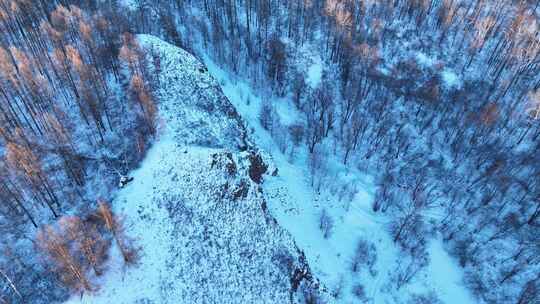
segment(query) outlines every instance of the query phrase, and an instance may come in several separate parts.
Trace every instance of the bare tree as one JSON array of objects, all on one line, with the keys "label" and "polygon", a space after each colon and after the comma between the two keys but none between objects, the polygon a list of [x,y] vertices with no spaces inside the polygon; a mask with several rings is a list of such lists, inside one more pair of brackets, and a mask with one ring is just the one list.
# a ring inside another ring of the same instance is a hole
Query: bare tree
[{"label": "bare tree", "polygon": [[319,219],[319,227],[321,230],[325,239],[329,238],[332,232],[334,225],[334,221],[332,218],[325,209],[323,209],[320,214]]},{"label": "bare tree", "polygon": [[108,204],[104,201],[99,201],[98,213],[104,223],[106,228],[111,232],[116,243],[119,249],[122,254],[124,261],[126,265],[132,265],[137,263],[139,258],[139,253],[140,249],[133,246],[132,241],[125,235],[122,221],[116,216],[112,212]]},{"label": "bare tree", "polygon": [[0,268],[0,275],[2,275],[3,279],[8,283],[10,287],[17,296],[22,300],[23,298],[19,291],[13,282],[7,274],[7,273]]},{"label": "bare tree", "polygon": [[46,253],[47,257],[53,264],[53,269],[59,276],[66,285],[76,291],[92,291],[94,288],[87,277],[86,272],[84,268],[70,250],[67,239],[61,235],[51,226],[45,226],[39,231],[37,238],[37,245]]},{"label": "bare tree", "polygon": [[100,234],[96,225],[75,216],[64,216],[59,220],[58,224],[64,232],[69,241],[73,243],[72,248],[74,248],[83,255],[86,262],[93,269],[95,274],[99,276],[103,274],[103,265],[107,258],[107,252],[110,246],[110,242],[104,239]]}]

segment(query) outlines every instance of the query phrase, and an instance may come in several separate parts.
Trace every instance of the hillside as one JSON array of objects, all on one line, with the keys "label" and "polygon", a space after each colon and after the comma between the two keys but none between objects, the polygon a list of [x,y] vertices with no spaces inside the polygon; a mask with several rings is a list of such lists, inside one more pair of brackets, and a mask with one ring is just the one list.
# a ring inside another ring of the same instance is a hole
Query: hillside
[{"label": "hillside", "polygon": [[[332,187],[316,188],[312,186],[311,170],[304,160],[310,158],[307,150],[298,147],[293,157],[279,148],[279,138],[275,138],[260,125],[258,116],[263,106],[262,98],[253,91],[247,83],[235,79],[207,59],[210,73],[218,77],[224,92],[246,122],[248,129],[252,130],[251,138],[259,147],[269,153],[279,173],[265,178],[262,188],[271,214],[276,218],[278,224],[289,232],[303,251],[314,275],[332,296],[332,301],[339,303],[356,303],[360,300],[369,303],[413,303],[424,300],[428,303],[467,304],[477,303],[465,284],[464,275],[456,260],[447,253],[440,235],[432,235],[427,244],[425,255],[420,263],[403,255],[395,244],[387,228],[392,221],[392,217],[372,211],[377,188],[373,176],[345,166],[336,159],[330,159],[328,171],[332,172]],[[283,99],[275,115],[282,121],[286,122],[296,115],[294,107]],[[321,74],[311,73],[316,86]],[[410,277],[409,281],[400,283],[400,277]],[[309,70],[316,70],[318,62],[314,62]]]},{"label": "hillside", "polygon": [[0,0],[0,304],[156,303],[425,304],[540,304],[540,40],[540,1],[487,0],[302,0],[207,0],[201,1],[155,0]]},{"label": "hillside", "polygon": [[256,170],[260,156],[253,146],[245,141],[245,131],[239,116],[223,94],[218,84],[202,64],[186,52],[151,36],[139,36],[140,43],[159,60],[159,77],[158,102],[160,125],[159,136],[138,169],[131,174],[134,180],[119,192],[113,203],[115,211],[126,216],[126,228],[143,248],[140,265],[126,271],[114,265],[121,265],[120,255],[113,255],[112,268],[101,283],[101,289],[94,295],[75,296],[68,303],[201,303],[286,303],[289,299],[291,290],[290,279],[295,270],[305,267],[290,235],[277,225],[265,209]]}]

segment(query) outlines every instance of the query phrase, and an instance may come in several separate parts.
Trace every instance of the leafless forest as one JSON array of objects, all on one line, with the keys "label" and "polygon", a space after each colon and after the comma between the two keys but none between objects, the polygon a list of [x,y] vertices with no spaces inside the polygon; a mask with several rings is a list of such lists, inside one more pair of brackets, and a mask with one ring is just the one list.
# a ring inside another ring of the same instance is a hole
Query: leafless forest
[{"label": "leafless forest", "polygon": [[[152,33],[201,57],[208,56],[226,71],[252,84],[263,96],[290,97],[305,120],[289,126],[282,125],[275,113],[273,99],[269,97],[259,115],[261,125],[273,135],[282,150],[294,159],[296,149],[307,148],[314,187],[330,187],[323,159],[336,156],[344,165],[377,173],[374,211],[387,214],[393,219],[388,231],[407,257],[403,270],[396,270],[396,288],[408,282],[426,261],[426,237],[439,232],[464,271],[466,284],[483,303],[535,303],[540,297],[540,0],[391,0],[371,1],[349,0],[215,0],[187,1],[173,0],[134,0],[135,10],[127,11],[118,1],[0,0],[0,296],[0,303],[49,303],[65,299],[67,294],[98,289],[93,280],[107,270],[102,266],[113,243],[120,247],[127,265],[136,264],[137,254],[143,250],[123,231],[121,216],[112,214],[108,206],[120,178],[139,164],[155,137],[157,122],[153,92],[157,84],[147,67],[159,67],[159,61],[140,48],[132,34]],[[300,49],[308,44],[316,47],[325,65],[321,83],[314,89],[307,84]],[[421,51],[437,59],[435,64],[427,68],[405,54],[404,49]],[[463,81],[459,87],[444,86],[442,70],[452,68]],[[363,244],[360,260],[369,259],[369,245]],[[321,218],[321,230],[330,229],[328,219]],[[435,221],[431,215],[434,209],[441,214]]]}]

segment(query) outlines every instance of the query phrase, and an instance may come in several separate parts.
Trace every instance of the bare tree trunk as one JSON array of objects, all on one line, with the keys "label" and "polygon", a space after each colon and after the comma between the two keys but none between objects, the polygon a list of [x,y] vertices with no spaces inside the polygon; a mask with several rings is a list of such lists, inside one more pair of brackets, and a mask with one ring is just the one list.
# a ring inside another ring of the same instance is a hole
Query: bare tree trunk
[{"label": "bare tree trunk", "polygon": [[23,298],[22,295],[21,295],[13,282],[5,272],[1,269],[0,268],[0,273],[8,283],[10,287],[15,293],[18,297],[22,299]]}]

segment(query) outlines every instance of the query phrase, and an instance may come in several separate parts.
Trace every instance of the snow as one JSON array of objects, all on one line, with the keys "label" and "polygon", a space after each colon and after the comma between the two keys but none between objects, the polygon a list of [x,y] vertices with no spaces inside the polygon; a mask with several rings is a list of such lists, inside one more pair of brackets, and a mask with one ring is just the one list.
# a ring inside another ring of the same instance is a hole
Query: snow
[{"label": "snow", "polygon": [[135,0],[120,0],[120,6],[129,10],[133,11],[137,9],[137,1]]},{"label": "snow", "polygon": [[[126,215],[127,233],[136,237],[144,252],[139,266],[129,269],[122,268],[119,253],[113,252],[110,271],[101,281],[102,287],[97,293],[71,299],[68,303],[126,303],[148,302],[165,303],[182,299],[187,303],[200,302],[204,299],[219,299],[224,303],[282,303],[288,299],[288,274],[280,269],[273,260],[280,251],[292,252],[295,243],[303,250],[314,275],[321,281],[328,303],[358,303],[352,291],[355,286],[363,285],[368,303],[406,303],[413,294],[435,292],[444,303],[475,303],[468,291],[462,286],[462,272],[445,251],[441,239],[431,239],[428,248],[430,263],[407,285],[398,290],[393,283],[393,277],[401,262],[402,255],[387,232],[388,218],[372,211],[371,206],[376,188],[370,175],[330,158],[327,164],[330,173],[326,178],[335,182],[317,191],[312,187],[305,149],[299,149],[294,159],[280,150],[269,133],[260,126],[257,119],[262,100],[245,82],[235,80],[205,57],[209,73],[202,72],[200,63],[186,53],[153,37],[139,36],[142,44],[160,54],[162,68],[159,112],[163,122],[159,138],[148,153],[140,168],[132,173],[134,180],[120,191],[114,202],[115,213]],[[246,201],[238,204],[228,198],[223,202],[216,198],[217,194],[228,196],[226,190],[242,181],[241,177],[231,178],[209,163],[211,159],[227,159],[226,155],[232,151],[231,158],[241,171],[246,169],[247,154],[238,150],[246,136],[242,121],[253,131],[249,138],[272,155],[272,161],[280,172],[274,177],[267,176],[261,190],[250,182]],[[353,274],[350,269],[357,242],[362,239],[376,245],[377,259],[373,273],[364,268]],[[276,102],[276,111],[285,127],[302,118],[286,98]],[[325,239],[319,228],[319,216],[324,208],[335,221],[330,238]],[[313,64],[307,71],[310,87],[320,81],[322,65]],[[270,225],[259,206],[265,198],[269,211],[280,226]],[[349,197],[339,197],[336,184],[346,188]],[[242,118],[238,117],[221,92],[233,103]],[[334,298],[327,296],[341,288],[341,293]],[[219,80],[221,88],[210,74]]]},{"label": "snow", "polygon": [[461,83],[461,81],[459,77],[456,73],[449,69],[444,69],[442,73],[441,72],[442,78],[446,86],[450,88],[455,87],[460,87]]},{"label": "snow", "polygon": [[[126,233],[136,239],[136,243],[142,247],[142,256],[138,266],[125,268],[117,248],[113,247],[108,271],[99,281],[100,289],[93,293],[73,297],[66,303],[119,304],[148,303],[283,303],[289,299],[289,276],[291,269],[286,268],[279,257],[290,256],[294,268],[296,250],[293,240],[283,229],[276,225],[261,211],[262,199],[257,185],[248,178],[249,152],[241,152],[238,141],[244,139],[244,130],[233,108],[223,95],[217,83],[193,56],[152,36],[140,35],[138,39],[146,49],[150,49],[161,58],[160,85],[158,92],[160,124],[159,136],[138,169],[129,174],[135,179],[119,191],[113,202],[114,213],[125,216]],[[244,197],[235,195],[242,189],[246,190]],[[231,174],[230,165],[234,165],[235,171]]]},{"label": "snow", "polygon": [[[296,241],[305,251],[310,264],[327,287],[334,288],[343,283],[351,288],[357,283],[361,283],[366,289],[366,293],[373,303],[387,303],[392,300],[392,295],[385,291],[385,283],[391,281],[393,273],[400,260],[400,253],[387,232],[387,220],[371,211],[374,187],[367,180],[352,202],[349,211],[339,208],[324,194],[320,195],[314,194],[305,178],[306,172],[288,163],[286,159],[273,153],[280,170],[280,177],[268,180],[266,190],[269,195],[278,194],[271,198],[273,211],[279,223],[294,235]],[[435,290],[444,303],[476,303],[461,283],[461,272],[442,247],[441,240],[433,240],[429,248],[431,262],[426,270],[428,281],[417,284],[414,290],[424,291]],[[377,246],[378,261],[375,268],[378,273],[374,279],[365,271],[357,278],[350,274],[350,262],[353,257],[356,244],[359,239],[369,240]],[[334,231],[331,239],[325,240],[317,225],[320,210],[326,205],[336,221]],[[355,298],[351,296],[341,298],[342,303],[355,303]],[[399,296],[405,298],[408,290],[404,290],[405,294]]]},{"label": "snow", "polygon": [[443,243],[441,239],[437,238],[430,242],[428,250],[430,254],[431,263],[429,265],[427,272],[428,272],[428,276],[432,278],[432,282],[439,297],[444,303],[475,303],[475,302],[470,293],[462,286],[463,276],[457,264],[446,252],[443,247]]},{"label": "snow", "polygon": [[[450,88],[459,88],[461,85],[461,80],[459,76],[450,68],[443,68],[440,74],[445,87]],[[418,63],[423,66],[428,68],[432,67],[439,62],[432,58],[421,52],[415,52],[415,57]]]},{"label": "snow", "polygon": [[[393,276],[401,261],[401,254],[388,233],[388,218],[379,214],[373,213],[371,207],[375,190],[371,176],[343,165],[338,160],[330,160],[328,165],[336,184],[354,185],[354,197],[349,201],[345,199],[341,200],[326,187],[317,192],[310,184],[310,174],[306,165],[307,151],[299,151],[295,160],[278,149],[275,141],[269,133],[261,127],[257,119],[262,99],[253,92],[246,83],[232,77],[218,67],[210,59],[204,58],[209,71],[219,79],[224,93],[235,106],[253,132],[252,137],[258,145],[270,153],[279,171],[278,176],[265,178],[264,191],[269,203],[269,209],[280,225],[293,235],[296,243],[305,252],[309,265],[326,290],[331,293],[341,286],[342,294],[337,298],[333,298],[328,302],[345,303],[358,303],[358,299],[352,293],[352,288],[360,283],[364,286],[368,303],[406,303],[413,294],[427,294],[434,291],[445,304],[463,304],[476,303],[469,292],[462,284],[462,272],[444,249],[440,239],[431,239],[428,251],[431,262],[420,272],[410,284],[398,290],[392,284]],[[365,269],[358,274],[351,273],[350,269],[351,261],[359,239],[367,240],[375,244],[377,251],[376,275],[372,275]],[[335,220],[333,232],[330,238],[325,239],[318,226],[319,216],[324,208]],[[299,115],[290,102],[280,98],[276,102],[281,122],[291,122],[289,115],[299,119]],[[313,64],[308,71],[308,82],[312,87],[322,67]],[[433,62],[426,57],[419,57],[428,64]],[[249,99],[249,105],[244,101]]]},{"label": "snow", "polygon": [[435,62],[435,60],[425,54],[421,52],[416,52],[416,58],[418,63],[425,66],[432,66]]},{"label": "snow", "polygon": [[310,86],[311,88],[315,88],[320,84],[322,76],[323,69],[323,65],[322,60],[319,56],[314,56],[314,63],[309,67],[307,75],[307,82]]},{"label": "snow", "polygon": [[80,298],[73,298],[66,303],[110,303],[111,299],[115,299],[116,303],[134,303],[137,299],[157,297],[160,293],[159,284],[163,271],[167,268],[166,263],[169,253],[168,246],[170,241],[169,236],[173,226],[169,219],[166,210],[155,205],[146,203],[155,199],[154,195],[159,193],[157,188],[167,186],[157,181],[155,174],[167,164],[167,155],[174,150],[175,144],[171,137],[166,134],[149,151],[140,168],[132,173],[134,180],[121,191],[114,204],[115,212],[125,216],[128,234],[137,236],[136,242],[145,246],[141,262],[141,266],[126,270],[122,267],[121,257],[116,247],[112,256],[112,262],[113,268],[108,270],[107,275],[100,284],[102,288],[97,295],[84,295]]}]

